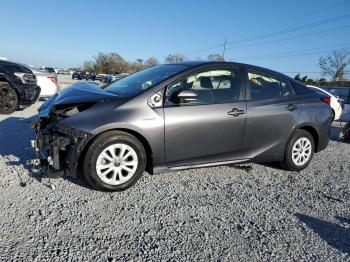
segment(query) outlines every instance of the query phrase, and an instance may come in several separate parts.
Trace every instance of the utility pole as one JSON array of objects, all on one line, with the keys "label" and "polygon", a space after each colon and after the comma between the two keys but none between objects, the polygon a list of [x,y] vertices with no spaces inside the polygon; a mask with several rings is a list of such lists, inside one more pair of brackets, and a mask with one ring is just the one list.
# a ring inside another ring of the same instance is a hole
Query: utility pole
[{"label": "utility pole", "polygon": [[225,35],[225,38],[223,46],[223,55],[222,55],[224,62],[225,60],[225,55],[227,48],[228,50],[227,43],[227,39]]}]

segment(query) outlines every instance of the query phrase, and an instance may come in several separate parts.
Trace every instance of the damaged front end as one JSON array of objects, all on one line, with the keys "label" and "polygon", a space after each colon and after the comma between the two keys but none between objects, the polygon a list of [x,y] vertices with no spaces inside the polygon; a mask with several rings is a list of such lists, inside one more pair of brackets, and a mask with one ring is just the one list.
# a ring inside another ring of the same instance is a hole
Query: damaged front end
[{"label": "damaged front end", "polygon": [[87,108],[90,104],[80,104],[78,105],[69,105],[69,106],[59,110],[55,109],[46,117],[41,118],[38,120],[33,122],[32,126],[36,134],[35,139],[32,143],[35,149],[37,157],[40,161],[40,165],[47,167],[49,177],[61,177],[68,174],[69,175],[75,176],[76,174],[80,156],[87,143],[93,136],[92,134],[79,130],[78,130],[59,124],[59,121],[66,117],[69,117],[69,113],[73,110],[78,112]]},{"label": "damaged front end", "polygon": [[99,102],[117,98],[115,95],[108,93],[97,86],[87,83],[80,82],[55,95],[45,102],[38,110],[39,119],[31,123],[36,135],[32,145],[35,149],[37,160],[43,167],[47,167],[47,176],[54,178],[66,175],[76,176],[80,156],[88,142],[93,138],[93,134],[62,124],[66,118],[76,116],[82,112],[89,109]]}]

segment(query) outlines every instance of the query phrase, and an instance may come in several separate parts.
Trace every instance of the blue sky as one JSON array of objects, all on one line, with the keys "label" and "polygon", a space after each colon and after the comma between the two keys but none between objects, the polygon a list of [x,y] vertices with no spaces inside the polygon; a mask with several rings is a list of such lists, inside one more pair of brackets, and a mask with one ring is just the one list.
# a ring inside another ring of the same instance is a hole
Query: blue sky
[{"label": "blue sky", "polygon": [[[222,44],[226,35],[229,44],[226,59],[258,65],[294,75],[296,71],[314,77],[319,77],[318,58],[333,49],[346,48],[350,49],[350,16],[317,26],[309,27],[284,34],[279,34],[265,38],[261,36],[335,17],[350,14],[350,0],[286,1],[269,0],[263,1],[236,1],[230,0],[212,1],[208,0],[144,1],[139,0],[117,1],[108,0],[90,1],[42,1],[13,1],[2,1],[0,12],[1,37],[0,44],[0,56],[28,64],[66,67],[82,65],[83,61],[90,59],[99,52],[117,52],[128,60],[156,56],[161,62],[169,53],[183,53],[193,59],[204,58],[213,53],[222,53]],[[257,36],[254,40],[246,39]]]}]

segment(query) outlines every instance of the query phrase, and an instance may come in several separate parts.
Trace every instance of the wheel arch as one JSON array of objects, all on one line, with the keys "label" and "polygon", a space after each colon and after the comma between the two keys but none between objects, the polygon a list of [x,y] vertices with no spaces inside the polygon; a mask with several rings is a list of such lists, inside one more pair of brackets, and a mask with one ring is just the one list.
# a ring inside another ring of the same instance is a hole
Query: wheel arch
[{"label": "wheel arch", "polygon": [[146,171],[153,174],[153,152],[149,142],[148,141],[142,134],[134,130],[126,128],[113,128],[111,129],[105,130],[99,133],[94,135],[92,139],[90,139],[84,147],[79,157],[79,161],[78,166],[80,168],[82,167],[82,163],[85,157],[85,155],[88,149],[95,139],[99,136],[107,132],[114,131],[122,131],[126,133],[130,134],[135,137],[140,141],[144,148],[146,152]]},{"label": "wheel arch", "polygon": [[334,121],[336,114],[334,109],[332,108],[331,107],[332,117],[332,123]]},{"label": "wheel arch", "polygon": [[0,82],[5,82],[9,84],[16,93],[17,97],[18,97],[18,101],[20,100],[20,96],[17,89],[13,83],[6,77],[6,75],[0,73]]},{"label": "wheel arch", "polygon": [[303,130],[308,132],[309,133],[310,133],[314,140],[315,148],[315,153],[319,152],[318,151],[319,141],[319,135],[317,130],[314,126],[306,124],[305,125],[297,126],[292,133],[289,138],[288,141],[290,141],[294,135],[297,130]]}]

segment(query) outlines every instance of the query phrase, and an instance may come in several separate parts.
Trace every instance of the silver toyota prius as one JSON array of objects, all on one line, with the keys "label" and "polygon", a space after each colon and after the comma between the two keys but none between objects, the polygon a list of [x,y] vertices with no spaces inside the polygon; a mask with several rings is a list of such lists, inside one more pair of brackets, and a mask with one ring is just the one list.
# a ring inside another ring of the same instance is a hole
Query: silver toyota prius
[{"label": "silver toyota prius", "polygon": [[320,95],[287,76],[270,70],[245,64],[225,62],[184,62],[154,66],[125,77],[111,84],[104,89],[87,82],[78,82],[52,97],[39,108],[38,120],[33,123],[36,134],[36,139],[33,144],[43,165],[48,165],[50,176],[76,175],[83,173],[89,184],[97,190],[117,191],[124,190],[135,184],[144,172],[155,173],[191,168],[247,162],[264,162],[279,161],[285,169],[300,171],[308,166],[314,154],[326,148],[329,141],[330,122],[332,117],[328,97]]}]

